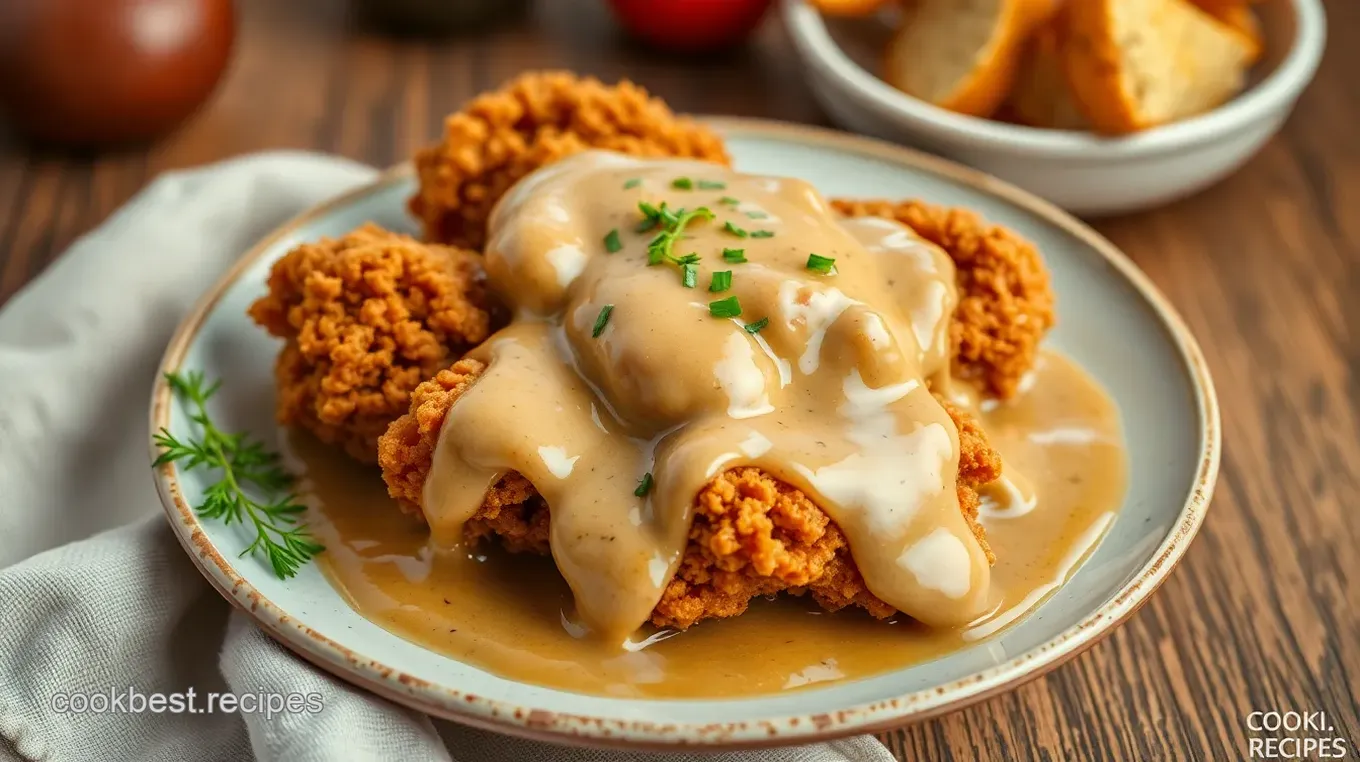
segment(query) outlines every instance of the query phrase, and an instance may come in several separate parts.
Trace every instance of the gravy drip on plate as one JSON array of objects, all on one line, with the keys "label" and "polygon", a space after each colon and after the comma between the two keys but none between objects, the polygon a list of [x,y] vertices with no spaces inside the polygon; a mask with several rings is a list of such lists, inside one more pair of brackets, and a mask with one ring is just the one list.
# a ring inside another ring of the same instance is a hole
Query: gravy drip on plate
[{"label": "gravy drip on plate", "polygon": [[[646,622],[677,568],[687,542],[695,497],[713,477],[734,466],[755,465],[808,493],[843,530],[869,590],[902,612],[930,626],[962,626],[985,612],[989,601],[989,564],[959,509],[955,486],[959,449],[957,430],[925,381],[949,372],[947,324],[956,300],[952,262],[943,252],[889,220],[838,220],[810,184],[792,179],[748,176],[706,163],[640,160],[590,151],[541,170],[512,189],[492,215],[486,261],[489,284],[514,313],[515,321],[470,354],[490,367],[448,412],[425,490],[425,511],[436,546],[457,553],[463,525],[478,510],[489,487],[510,469],[528,477],[552,509],[550,540],[554,562],[574,594],[575,622],[611,644],[623,643]],[[683,286],[683,268],[672,260],[649,265],[649,244],[659,231],[638,232],[640,200],[675,211],[708,208],[713,219],[691,219],[669,253],[676,258],[698,254],[693,288]],[[714,317],[709,302],[736,298],[740,316]],[[716,271],[731,271],[731,287],[716,293],[709,290]],[[829,273],[809,266],[813,254],[835,260]]]},{"label": "gravy drip on plate", "polygon": [[574,598],[549,558],[504,553],[490,546],[454,552],[433,549],[426,526],[402,514],[388,497],[379,475],[303,434],[288,434],[289,468],[302,475],[300,487],[313,509],[308,521],[328,550],[317,561],[347,602],[366,619],[406,639],[464,663],[516,681],[590,694],[663,698],[730,698],[822,686],[897,670],[979,643],[999,661],[1014,655],[996,635],[1018,621],[1067,580],[1113,522],[1126,487],[1126,460],[1116,408],[1095,382],[1063,356],[1042,356],[1034,380],[1020,397],[1003,405],[982,404],[977,413],[1011,473],[1024,473],[1030,486],[1001,483],[983,493],[982,519],[996,554],[986,612],[963,628],[927,628],[902,616],[884,623],[852,607],[830,615],[805,598],[757,599],[741,617],[706,621],[682,633],[645,630],[625,649],[584,635],[566,619]]}]

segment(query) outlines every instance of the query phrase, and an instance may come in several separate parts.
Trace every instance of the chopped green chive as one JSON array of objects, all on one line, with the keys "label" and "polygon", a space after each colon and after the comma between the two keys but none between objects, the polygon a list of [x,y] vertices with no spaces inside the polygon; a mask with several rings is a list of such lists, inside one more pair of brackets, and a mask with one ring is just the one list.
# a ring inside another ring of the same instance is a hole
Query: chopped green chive
[{"label": "chopped green chive", "polygon": [[744,254],[744,249],[723,248],[722,257],[726,262],[735,264],[740,263],[745,263],[748,261]]},{"label": "chopped green chive", "polygon": [[691,253],[673,260],[678,264],[683,265],[690,265],[697,264],[701,258],[699,254],[695,253]]},{"label": "chopped green chive", "polygon": [[748,218],[755,219],[766,219],[770,216],[768,214],[762,211],[748,211],[744,213]]},{"label": "chopped green chive", "polygon": [[592,338],[598,338],[601,334],[609,321],[611,315],[615,305],[610,304],[602,307],[595,321],[592,332]]},{"label": "chopped green chive", "polygon": [[750,237],[755,238],[769,238],[774,236],[774,232],[767,230],[750,231]]},{"label": "chopped green chive", "polygon": [[720,181],[698,180],[697,187],[702,190],[721,190],[726,188],[726,184]]},{"label": "chopped green chive", "polygon": [[644,497],[651,489],[653,485],[653,478],[651,473],[647,472],[640,480],[633,494],[638,497]]},{"label": "chopped green chive", "polygon": [[622,243],[620,239],[619,230],[616,228],[610,231],[604,238],[605,247],[608,253],[615,253],[622,249]]},{"label": "chopped green chive", "polygon": [[664,201],[659,207],[645,201],[640,201],[638,206],[643,218],[636,228],[636,232],[647,232],[659,226],[668,227],[675,224],[678,219],[677,212],[670,210]]},{"label": "chopped green chive", "polygon": [[671,184],[674,189],[691,190],[693,187],[693,182],[690,178],[684,177],[680,177],[673,180]]},{"label": "chopped green chive", "polygon": [[764,317],[757,321],[745,325],[744,330],[753,336],[758,333],[769,324],[769,317]]},{"label": "chopped green chive", "polygon": [[726,291],[731,287],[732,275],[732,271],[717,271],[712,274],[711,282],[708,290],[714,293]]},{"label": "chopped green chive", "polygon": [[639,211],[643,214],[643,218],[635,229],[639,233],[648,231],[658,226],[661,222],[661,210],[651,203],[641,200],[638,204]]},{"label": "chopped green chive", "polygon": [[809,255],[806,265],[806,269],[823,274],[834,274],[835,270],[834,264],[835,262],[834,258],[826,257],[813,253]]},{"label": "chopped green chive", "polygon": [[632,178],[627,180],[623,186],[624,189],[631,189],[637,187],[641,184],[642,180],[639,178]]},{"label": "chopped green chive", "polygon": [[729,220],[724,224],[724,230],[738,237],[742,237],[743,238],[748,236],[748,232],[744,229],[736,225]]},{"label": "chopped green chive", "polygon": [[687,263],[682,266],[682,285],[686,288],[695,288],[697,283],[697,265],[692,263]]},{"label": "chopped green chive", "polygon": [[724,299],[711,302],[709,306],[710,315],[715,317],[724,318],[731,318],[741,316],[741,309],[738,298],[735,295]]},{"label": "chopped green chive", "polygon": [[724,196],[720,198],[718,203],[723,205],[730,206],[734,207],[740,204],[739,200],[733,197],[728,196]]}]

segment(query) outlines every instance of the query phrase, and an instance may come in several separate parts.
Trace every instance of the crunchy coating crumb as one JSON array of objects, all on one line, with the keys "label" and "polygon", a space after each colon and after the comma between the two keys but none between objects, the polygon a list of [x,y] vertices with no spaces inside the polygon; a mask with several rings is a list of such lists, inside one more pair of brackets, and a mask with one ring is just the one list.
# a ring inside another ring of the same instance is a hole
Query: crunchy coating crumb
[{"label": "crunchy coating crumb", "polygon": [[476,97],[461,110],[446,118],[442,140],[417,152],[414,159],[420,188],[409,204],[411,212],[424,223],[426,239],[479,250],[485,245],[487,220],[495,203],[517,180],[543,166],[588,148],[607,149],[637,156],[691,158],[726,164],[730,163],[721,139],[709,129],[689,119],[676,116],[660,99],[650,97],[646,90],[626,80],[610,87],[593,78],[559,71],[525,73],[497,90]]},{"label": "crunchy coating crumb", "polygon": [[956,264],[959,300],[950,328],[956,376],[982,383],[987,391],[1004,399],[1014,396],[1025,373],[1033,366],[1042,338],[1055,322],[1054,301],[1049,274],[1036,247],[1005,227],[989,224],[971,211],[914,201],[834,199],[831,206],[845,217],[875,216],[896,220],[946,251]]},{"label": "crunchy coating crumb", "polygon": [[268,280],[269,293],[250,306],[249,315],[270,333],[286,340],[276,363],[277,417],[280,423],[309,429],[324,442],[341,445],[350,456],[370,464],[377,459],[377,439],[394,419],[408,411],[411,391],[457,356],[487,337],[491,327],[478,256],[452,248],[425,244],[368,223],[342,237],[299,245],[274,264]]},{"label": "crunchy coating crumb", "polygon": [[[810,595],[828,611],[854,604],[883,619],[896,612],[867,589],[852,559],[846,538],[827,515],[799,490],[754,467],[741,467],[728,470],[708,483],[696,497],[694,521],[683,560],[652,615],[653,625],[685,628],[702,619],[743,614],[751,598],[785,591]],[[424,482],[432,466],[432,457],[447,411],[486,368],[479,360],[463,359],[416,389],[412,396],[411,412],[396,420],[379,442],[379,461],[390,492],[404,510],[420,516]],[[463,530],[469,542],[496,535],[511,551],[549,554],[549,508],[528,481],[513,471],[491,488],[481,509]],[[1000,477],[1001,458],[988,444],[978,424],[963,411],[941,400],[959,431],[961,453],[957,489],[960,509],[991,561],[995,561],[977,519],[978,503],[976,488]]]}]

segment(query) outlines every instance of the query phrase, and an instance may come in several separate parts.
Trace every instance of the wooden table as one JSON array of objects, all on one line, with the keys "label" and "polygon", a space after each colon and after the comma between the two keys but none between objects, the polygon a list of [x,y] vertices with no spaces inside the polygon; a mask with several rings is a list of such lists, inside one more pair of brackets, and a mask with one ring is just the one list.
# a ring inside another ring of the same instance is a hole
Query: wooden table
[{"label": "wooden table", "polygon": [[[1017,690],[964,711],[882,736],[901,759],[1245,759],[1251,736],[1246,718],[1254,710],[1325,711],[1338,736],[1360,742],[1360,319],[1360,1],[1330,1],[1331,42],[1317,79],[1280,135],[1234,177],[1199,195],[1154,212],[1100,221],[1095,226],[1128,253],[1171,298],[1199,337],[1217,383],[1225,424],[1222,472],[1210,517],[1184,563],[1149,604],[1110,637],[1064,667]],[[810,96],[779,22],[771,18],[749,49],[687,62],[653,55],[623,41],[601,5],[587,0],[547,0],[520,27],[471,40],[432,45],[387,40],[350,31],[338,1],[242,0],[236,60],[214,102],[182,130],[143,150],[78,157],[34,152],[0,137],[0,303],[37,274],[79,235],[95,226],[160,171],[268,148],[294,147],[333,152],[381,166],[398,162],[439,131],[441,117],[470,96],[526,68],[566,67],[612,79],[630,75],[682,110],[827,123]]]}]

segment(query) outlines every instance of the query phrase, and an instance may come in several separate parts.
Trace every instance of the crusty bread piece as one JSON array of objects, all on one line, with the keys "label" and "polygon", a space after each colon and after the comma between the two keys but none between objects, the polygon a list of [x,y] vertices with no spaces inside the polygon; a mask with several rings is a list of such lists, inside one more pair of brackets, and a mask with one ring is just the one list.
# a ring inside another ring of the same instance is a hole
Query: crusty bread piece
[{"label": "crusty bread piece", "polygon": [[874,13],[884,6],[888,4],[888,0],[809,0],[810,4],[824,14],[838,16],[866,16]]},{"label": "crusty bread piece", "polygon": [[1014,80],[1024,41],[1040,15],[1051,7],[1051,0],[922,0],[903,18],[903,25],[889,43],[885,64],[885,79],[902,91],[943,108],[976,116],[989,116],[1005,99]]},{"label": "crusty bread piece", "polygon": [[1064,72],[1083,111],[1096,129],[1107,133],[1127,133],[1186,118],[1217,107],[1239,91],[1253,52],[1248,40],[1185,0],[1071,0],[1064,7],[1062,56]]},{"label": "crusty bread piece", "polygon": [[1091,126],[1075,100],[1063,69],[1060,58],[1058,29],[1050,25],[1039,29],[1029,41],[1020,62],[1018,75],[1008,102],[1012,114],[1021,123],[1037,127],[1072,130],[1089,130]]},{"label": "crusty bread piece", "polygon": [[1258,19],[1250,6],[1260,0],[1190,0],[1194,5],[1219,21],[1244,35],[1249,40],[1253,50],[1253,62],[1258,59],[1264,48],[1264,41]]},{"label": "crusty bread piece", "polygon": [[1251,50],[1249,64],[1257,62],[1264,51],[1264,39],[1259,20],[1253,10],[1245,3],[1226,7],[1220,11],[1210,13],[1224,24],[1240,34],[1247,40]]},{"label": "crusty bread piece", "polygon": [[1218,18],[1220,18],[1237,8],[1246,6],[1253,0],[1191,0],[1191,2],[1205,12]]}]

